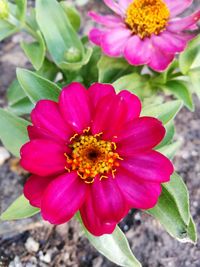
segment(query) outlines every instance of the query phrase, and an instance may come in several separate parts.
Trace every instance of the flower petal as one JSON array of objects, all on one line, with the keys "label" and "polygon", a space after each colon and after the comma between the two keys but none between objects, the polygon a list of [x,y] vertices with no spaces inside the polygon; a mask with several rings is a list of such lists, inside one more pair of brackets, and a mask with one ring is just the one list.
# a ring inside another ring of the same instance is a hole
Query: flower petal
[{"label": "flower petal", "polygon": [[93,28],[89,33],[89,40],[95,44],[99,46],[101,45],[102,40],[103,36],[105,33],[105,31],[100,30],[96,28]]},{"label": "flower petal", "polygon": [[166,3],[170,11],[170,16],[173,17],[174,17],[179,14],[183,12],[192,4],[193,0],[175,0],[177,1],[171,0],[165,0]]},{"label": "flower petal", "polygon": [[161,183],[168,182],[170,179],[170,177],[174,170],[173,166],[169,159],[160,153],[156,151],[150,151],[143,154],[139,154],[126,157],[124,157],[124,160],[120,162],[120,168],[122,168],[128,172],[136,181],[140,182],[145,181]]},{"label": "flower petal", "polygon": [[114,230],[116,226],[116,223],[103,223],[98,217],[96,213],[94,208],[94,204],[93,200],[90,195],[89,193],[88,196],[82,207],[80,209],[80,213],[84,224],[88,231],[92,234],[96,236],[100,236],[104,234],[111,234]]},{"label": "flower petal", "polygon": [[105,33],[102,39],[101,46],[104,53],[109,56],[116,57],[121,56],[123,52],[128,39],[129,39],[131,35],[131,31],[128,29],[120,27],[122,28],[117,27],[119,28],[115,29],[113,29]]},{"label": "flower petal", "polygon": [[66,159],[64,155],[64,153],[68,152],[70,150],[66,147],[61,145],[50,140],[39,139],[35,139],[27,143],[23,146],[22,147],[20,152],[21,154],[21,159],[20,163],[23,168],[32,173],[41,176],[47,176],[55,174],[64,172],[66,164]]},{"label": "flower petal", "polygon": [[36,106],[31,113],[31,118],[33,125],[37,127],[37,128],[39,132],[39,129],[46,131],[50,135],[55,138],[56,137],[60,140],[67,141],[72,135],[72,129],[70,129],[69,125],[65,122],[60,113],[58,105],[56,102],[49,100],[40,100],[36,105]]},{"label": "flower petal", "polygon": [[93,11],[90,11],[88,14],[94,21],[107,27],[111,28],[119,26],[124,24],[123,20],[119,17],[110,15],[101,15]]},{"label": "flower petal", "polygon": [[149,62],[151,54],[152,49],[151,40],[150,38],[146,38],[143,40],[140,39],[139,36],[135,35],[133,37],[129,38],[129,39],[126,43],[124,51],[124,56],[129,63],[129,64],[134,65],[141,65],[146,64]]},{"label": "flower petal", "polygon": [[88,90],[90,101],[91,104],[92,102],[93,109],[97,106],[98,102],[105,96],[110,95],[114,96],[115,94],[115,90],[113,86],[109,84],[95,83],[91,85]]},{"label": "flower petal", "polygon": [[49,176],[47,177],[42,177],[34,175],[32,175],[26,182],[24,188],[24,194],[25,196],[29,201],[31,205],[36,207],[41,208],[41,202],[43,194],[45,190],[52,180],[54,178]]},{"label": "flower petal", "polygon": [[127,206],[122,194],[116,182],[112,177],[113,176],[110,176],[106,179],[101,179],[103,180],[96,179],[91,188],[92,200],[94,204],[95,213],[96,213],[99,218],[101,222],[108,223],[116,223],[118,222],[126,215],[127,211]]},{"label": "flower petal", "polygon": [[113,0],[103,0],[106,5],[112,10],[116,13],[121,16],[124,16],[124,13],[122,9],[118,3],[117,3]]},{"label": "flower petal", "polygon": [[121,155],[126,155],[124,156],[130,155],[130,156],[136,153],[140,153],[151,149],[158,145],[164,137],[165,133],[165,129],[160,121],[154,118],[148,117],[142,117],[129,122],[128,122],[118,134],[118,137],[116,141],[117,143],[117,152]]},{"label": "flower petal", "polygon": [[[139,98],[135,95],[126,90],[122,90],[118,95],[122,98],[123,98],[127,106],[128,112],[126,120],[129,121],[133,119],[138,118],[140,116],[141,108],[141,102]],[[134,86],[134,80],[133,82],[133,88]]]},{"label": "flower petal", "polygon": [[63,89],[60,95],[59,102],[60,109],[64,118],[66,122],[70,124],[73,129],[79,133],[80,133],[90,125],[91,115],[89,101],[87,91],[83,85],[77,82],[74,82],[69,85]]},{"label": "flower petal", "polygon": [[72,218],[82,205],[87,195],[87,185],[79,178],[78,178],[76,172],[67,173],[60,176],[53,180],[49,185],[45,191],[42,200],[41,213],[43,218],[53,224],[61,224],[66,222]]},{"label": "flower petal", "polygon": [[161,193],[162,189],[161,185],[156,183],[152,183],[147,181],[144,182],[135,180],[134,177],[132,177],[126,173],[123,173],[123,171],[116,173],[116,181],[120,189],[123,193],[124,197],[129,204],[131,208],[142,209],[148,209],[153,208],[156,204]]}]

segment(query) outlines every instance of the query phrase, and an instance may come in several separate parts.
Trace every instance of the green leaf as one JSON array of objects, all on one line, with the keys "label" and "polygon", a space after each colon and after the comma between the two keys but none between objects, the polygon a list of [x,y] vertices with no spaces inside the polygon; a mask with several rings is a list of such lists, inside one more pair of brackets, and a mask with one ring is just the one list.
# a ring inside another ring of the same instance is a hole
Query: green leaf
[{"label": "green leaf", "polygon": [[179,61],[179,66],[183,74],[187,74],[189,70],[193,69],[194,68],[200,67],[200,37],[199,35],[189,43],[188,47],[184,52],[180,54]]},{"label": "green leaf", "polygon": [[78,36],[75,31],[71,25],[69,20],[66,15],[65,12],[59,3],[55,0],[36,0],[36,16],[37,22],[44,37],[46,41],[47,46],[52,57],[56,64],[59,65],[62,63],[62,67],[68,68],[67,63],[65,66],[64,62],[68,63],[72,62],[66,58],[66,54],[73,49],[73,51],[76,51],[77,62],[81,61],[84,57],[84,48]]},{"label": "green leaf", "polygon": [[68,3],[65,1],[61,1],[60,3],[66,14],[69,20],[75,31],[78,31],[80,29],[81,23],[80,15],[78,11],[69,3]]},{"label": "green leaf", "polygon": [[28,200],[23,196],[25,195],[21,195],[20,197],[16,199],[6,211],[2,213],[0,219],[5,221],[8,220],[15,220],[27,218],[32,216],[36,214],[41,211],[39,209],[30,205]]},{"label": "green leaf", "polygon": [[151,116],[155,117],[159,119],[164,123],[162,124],[166,124],[174,118],[181,108],[182,106],[182,101],[176,100],[175,101],[171,101],[163,104],[157,105],[152,105],[144,107],[142,112],[142,116]]},{"label": "green leaf", "polygon": [[157,146],[156,145],[156,149],[162,148],[163,147],[167,145],[172,142],[172,141],[174,137],[175,131],[174,123],[173,121],[169,121],[166,125],[165,123],[165,128],[166,132],[165,136],[161,143]]},{"label": "green leaf", "polygon": [[180,149],[182,142],[178,141],[172,143],[161,147],[162,148],[156,149],[156,150],[163,154],[170,159],[173,159],[176,154],[176,152]]},{"label": "green leaf", "polygon": [[60,93],[60,88],[54,83],[44,78],[33,72],[23,69],[19,69],[18,67],[17,72],[17,77],[19,82],[25,93],[34,104],[38,101],[42,99],[48,99],[52,100],[57,101]]},{"label": "green leaf", "polygon": [[20,29],[18,29],[14,26],[8,22],[0,19],[0,41],[2,41],[4,39],[17,32]]},{"label": "green leaf", "polygon": [[25,114],[30,114],[32,110],[34,107],[34,106],[32,102],[31,103],[28,97],[25,97],[21,99],[17,102],[12,105],[8,106],[8,111],[18,116],[27,115]]},{"label": "green leaf", "polygon": [[94,236],[87,231],[82,222],[80,215],[77,216],[77,217],[83,229],[86,236],[91,243],[100,253],[106,257],[111,261],[120,266],[127,267],[141,267],[141,265],[132,253],[127,240],[125,236],[118,226],[117,226],[112,234],[108,234],[98,237]]},{"label": "green leaf", "polygon": [[192,111],[194,111],[194,107],[192,97],[192,95],[189,90],[186,82],[178,80],[170,80],[172,81],[168,81],[163,87],[165,89],[166,89],[174,95],[181,100],[182,100],[186,107]]},{"label": "green leaf", "polygon": [[22,145],[28,141],[27,127],[29,124],[29,122],[14,115],[7,111],[3,109],[0,109],[0,138],[5,147],[14,155],[19,158],[19,152]]},{"label": "green leaf", "polygon": [[8,89],[7,92],[7,98],[9,106],[11,106],[18,102],[20,100],[26,97],[26,95],[20,85],[18,81],[17,80],[16,78],[11,84]]},{"label": "green leaf", "polygon": [[47,59],[48,58],[45,58],[42,66],[41,67],[36,73],[44,78],[45,78],[51,81],[54,81],[58,72],[59,72],[59,70],[55,64]]},{"label": "green leaf", "polygon": [[189,240],[186,240],[186,242],[190,242],[190,240],[191,239],[193,243],[196,244],[197,242],[197,232],[195,224],[192,217],[191,216],[188,228],[188,234],[190,238],[190,239]]},{"label": "green leaf", "polygon": [[195,227],[191,221],[191,217],[189,209],[189,198],[187,189],[182,179],[178,174],[174,173],[171,177],[171,182],[163,184],[163,190],[161,195],[157,204],[154,208],[146,211],[153,216],[162,224],[169,234],[177,239],[182,242],[190,242],[195,243],[194,238],[195,234],[194,231]]},{"label": "green leaf", "polygon": [[41,34],[40,31],[37,31],[38,41],[30,43],[22,42],[21,41],[21,46],[25,53],[28,58],[32,64],[35,69],[38,70],[40,69],[44,61],[46,50],[45,43]]},{"label": "green leaf", "polygon": [[97,66],[99,70],[99,82],[104,83],[113,83],[122,76],[128,74],[137,70],[138,69],[128,64],[124,59],[120,58],[111,58],[106,56],[102,56]]},{"label": "green leaf", "polygon": [[200,98],[200,68],[195,69],[191,70],[188,74],[190,78],[192,86],[193,91],[196,93],[199,98]]},{"label": "green leaf", "polygon": [[16,16],[20,21],[24,21],[25,20],[27,5],[27,0],[15,0],[17,7],[17,11]]}]

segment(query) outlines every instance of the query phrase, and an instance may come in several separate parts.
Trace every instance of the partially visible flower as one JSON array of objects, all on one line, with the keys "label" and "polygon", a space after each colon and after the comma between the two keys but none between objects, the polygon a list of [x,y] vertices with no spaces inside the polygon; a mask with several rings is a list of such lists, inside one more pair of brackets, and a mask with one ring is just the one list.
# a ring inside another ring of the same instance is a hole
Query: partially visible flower
[{"label": "partially visible flower", "polygon": [[9,9],[7,0],[0,0],[0,19],[4,19],[8,17],[9,13]]},{"label": "partially visible flower", "polygon": [[102,25],[100,29],[96,28],[92,29],[89,34],[89,37],[92,42],[101,47],[105,54],[112,57],[119,57],[123,56],[129,63],[136,66],[146,64],[153,69],[157,71],[161,71],[165,70],[174,58],[176,53],[180,53],[186,48],[188,41],[195,37],[190,31],[197,29],[197,23],[200,18],[200,9],[191,15],[183,18],[177,16],[190,7],[193,1],[191,0],[108,0],[104,0],[105,4],[117,14],[115,15],[100,15],[94,12],[89,13],[93,20]]},{"label": "partially visible flower", "polygon": [[127,91],[121,91],[117,96],[112,85],[95,83],[88,90],[79,83],[72,83],[62,90],[58,103],[48,100],[40,100],[30,115],[33,125],[28,127],[30,141],[21,148],[21,165],[32,174],[25,185],[24,194],[32,205],[40,208],[43,218],[54,224],[64,223],[71,219],[78,210],[87,229],[94,235],[100,235],[113,232],[116,225],[127,213],[130,208],[145,209],[151,208],[156,204],[162,189],[161,183],[168,182],[173,171],[173,166],[167,158],[152,149],[164,138],[165,130],[161,122],[155,118],[149,117],[140,117],[141,105],[140,100],[134,95]]}]

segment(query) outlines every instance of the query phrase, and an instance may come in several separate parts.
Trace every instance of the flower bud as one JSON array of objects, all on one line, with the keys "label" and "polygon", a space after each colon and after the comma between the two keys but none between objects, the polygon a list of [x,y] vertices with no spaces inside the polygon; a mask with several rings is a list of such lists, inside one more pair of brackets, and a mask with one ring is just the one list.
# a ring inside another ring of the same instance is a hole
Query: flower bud
[{"label": "flower bud", "polygon": [[9,13],[9,9],[7,0],[0,0],[0,19],[6,19],[8,17]]},{"label": "flower bud", "polygon": [[80,50],[76,49],[78,48],[72,47],[67,50],[69,51],[66,51],[64,57],[67,61],[72,63],[77,62],[79,62],[81,59],[81,54]]}]

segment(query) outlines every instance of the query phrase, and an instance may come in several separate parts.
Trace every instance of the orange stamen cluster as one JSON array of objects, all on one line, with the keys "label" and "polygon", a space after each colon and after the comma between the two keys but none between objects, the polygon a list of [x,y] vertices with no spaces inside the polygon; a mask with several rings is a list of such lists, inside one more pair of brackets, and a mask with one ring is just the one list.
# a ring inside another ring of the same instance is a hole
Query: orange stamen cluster
[{"label": "orange stamen cluster", "polygon": [[116,143],[102,140],[102,133],[94,135],[90,134],[89,130],[85,130],[83,135],[75,135],[71,138],[71,142],[70,147],[72,151],[71,155],[65,154],[68,163],[70,167],[65,169],[70,170],[76,171],[80,178],[84,180],[87,183],[93,183],[95,178],[99,174],[100,180],[104,178],[108,178],[108,173],[111,173],[114,179],[116,169],[119,165],[119,160],[122,160],[119,155],[119,154],[115,152],[116,148]]},{"label": "orange stamen cluster", "polygon": [[136,34],[142,39],[146,38],[144,37],[149,37],[153,34],[157,35],[164,30],[165,30],[170,14],[170,12],[167,6],[163,0],[134,0],[129,6],[126,12],[126,15],[125,22],[131,30],[132,30],[133,34]]}]

